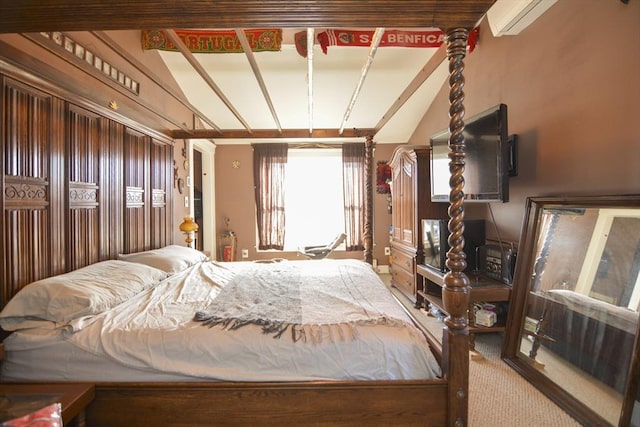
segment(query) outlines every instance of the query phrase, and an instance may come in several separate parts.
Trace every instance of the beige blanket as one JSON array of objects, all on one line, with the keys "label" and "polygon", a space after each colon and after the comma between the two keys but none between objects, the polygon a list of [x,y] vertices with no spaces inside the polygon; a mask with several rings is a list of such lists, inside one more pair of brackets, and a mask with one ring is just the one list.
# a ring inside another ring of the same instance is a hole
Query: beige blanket
[{"label": "beige blanket", "polygon": [[229,330],[234,330],[250,324],[262,326],[263,333],[279,338],[287,331],[294,342],[303,341],[319,342],[324,339],[335,340],[355,339],[355,325],[371,325],[406,326],[405,322],[393,314],[397,311],[395,301],[388,301],[388,291],[382,286],[363,286],[363,280],[371,280],[371,267],[364,263],[354,262],[337,263],[318,261],[302,262],[283,262],[275,264],[254,264],[251,268],[237,273],[206,310],[198,311],[194,319],[208,326],[220,326]]}]

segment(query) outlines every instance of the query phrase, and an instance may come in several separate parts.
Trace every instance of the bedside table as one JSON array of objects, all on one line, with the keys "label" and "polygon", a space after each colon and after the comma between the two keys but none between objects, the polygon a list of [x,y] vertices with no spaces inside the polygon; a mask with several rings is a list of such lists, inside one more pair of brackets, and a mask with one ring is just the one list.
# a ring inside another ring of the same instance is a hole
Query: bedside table
[{"label": "bedside table", "polygon": [[0,398],[25,402],[30,398],[43,402],[43,406],[56,402],[61,403],[63,424],[66,426],[85,427],[85,409],[95,396],[95,386],[91,384],[79,383],[0,383]]}]

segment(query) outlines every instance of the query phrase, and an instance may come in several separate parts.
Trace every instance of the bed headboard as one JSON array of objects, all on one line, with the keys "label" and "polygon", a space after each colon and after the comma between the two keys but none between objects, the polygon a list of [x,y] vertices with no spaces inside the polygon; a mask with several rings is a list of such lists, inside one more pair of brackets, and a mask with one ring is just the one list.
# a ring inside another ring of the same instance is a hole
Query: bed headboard
[{"label": "bed headboard", "polygon": [[119,254],[160,247],[172,243],[172,180],[173,148],[170,140],[149,135],[56,96],[49,87],[41,88],[23,76],[13,76],[11,69],[0,67],[0,94],[4,120],[2,137],[3,157],[3,190],[0,213],[3,227],[0,252],[3,262],[2,306],[21,288],[32,281],[71,270],[106,259],[114,259]]}]

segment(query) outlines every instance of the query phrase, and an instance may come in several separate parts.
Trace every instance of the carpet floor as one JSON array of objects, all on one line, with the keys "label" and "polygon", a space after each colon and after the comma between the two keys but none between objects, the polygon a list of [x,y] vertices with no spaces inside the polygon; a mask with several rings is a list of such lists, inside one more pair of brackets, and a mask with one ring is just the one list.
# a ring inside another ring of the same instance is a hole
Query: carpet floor
[{"label": "carpet floor", "polygon": [[[568,427],[581,425],[524,379],[503,361],[500,356],[503,339],[503,333],[484,333],[475,335],[475,349],[482,357],[470,358],[469,397],[469,427]],[[394,288],[390,288],[407,309],[411,311],[419,322],[435,335],[441,338],[443,323],[435,318],[427,315],[423,310],[416,310],[410,301]],[[388,282],[388,278],[383,277],[383,281]]]}]

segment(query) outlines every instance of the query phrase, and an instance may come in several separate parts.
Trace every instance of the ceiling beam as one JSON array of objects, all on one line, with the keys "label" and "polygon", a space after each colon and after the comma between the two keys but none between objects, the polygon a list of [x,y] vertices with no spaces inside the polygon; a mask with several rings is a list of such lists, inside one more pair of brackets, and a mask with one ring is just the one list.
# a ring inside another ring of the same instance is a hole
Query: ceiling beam
[{"label": "ceiling beam", "polygon": [[446,58],[446,45],[442,44],[430,58],[423,68],[417,74],[394,103],[375,126],[376,133],[390,120],[411,97],[418,89],[431,75],[436,69]]},{"label": "ceiling beam", "polygon": [[245,33],[243,29],[235,29],[236,34],[241,44],[252,69],[254,75],[263,94],[265,100],[271,113],[278,131],[282,131],[282,128],[276,111],[270,96],[256,60],[252,49],[248,41]]},{"label": "ceiling beam", "polygon": [[251,133],[240,129],[222,130],[221,134],[213,130],[205,129],[198,129],[190,131],[178,130],[170,131],[170,136],[175,139],[249,139],[253,140],[264,139],[280,139],[289,138],[293,139],[316,138],[356,138],[375,135],[374,129],[346,129],[341,133],[336,129],[315,129],[310,133],[308,129],[286,129],[279,131],[268,129],[254,129]]},{"label": "ceiling beam", "polygon": [[372,63],[383,36],[385,29],[383,28],[376,28],[372,40],[368,56],[366,61],[362,69],[360,78],[352,95],[352,97],[346,110],[340,127],[339,132],[342,133],[359,95]]},{"label": "ceiling beam", "polygon": [[307,50],[307,59],[308,101],[308,111],[309,131],[310,135],[313,131],[313,65],[314,43],[315,36],[315,32],[313,28],[307,28],[306,38]]},{"label": "ceiling beam", "polygon": [[432,0],[411,1],[393,0],[306,0],[251,0],[217,1],[187,0],[164,2],[156,0],[32,0],[28,1],[0,1],[0,32],[9,33],[47,31],[65,31],[170,28],[253,28],[276,27],[288,28],[305,27],[353,27],[368,28],[383,27],[396,28],[435,27],[444,29],[455,27],[473,28],[495,0],[460,0],[454,1]]},{"label": "ceiling beam", "polygon": [[240,114],[216,84],[208,73],[196,58],[194,54],[189,50],[173,29],[166,29],[165,32],[168,37],[174,45],[179,50],[200,76],[215,93],[225,105],[245,128],[250,133],[251,131],[250,127],[244,118]]}]

